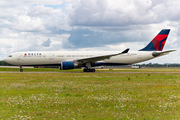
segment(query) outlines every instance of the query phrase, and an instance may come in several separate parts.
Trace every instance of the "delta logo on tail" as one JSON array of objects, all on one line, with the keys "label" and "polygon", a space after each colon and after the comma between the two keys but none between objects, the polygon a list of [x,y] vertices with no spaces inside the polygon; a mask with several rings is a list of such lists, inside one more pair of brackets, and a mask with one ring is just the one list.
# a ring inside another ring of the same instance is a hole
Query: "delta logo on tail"
[{"label": "delta logo on tail", "polygon": [[161,30],[161,31],[148,45],[144,48],[138,51],[162,51],[166,41],[169,33],[170,31],[170,29],[165,29]]}]

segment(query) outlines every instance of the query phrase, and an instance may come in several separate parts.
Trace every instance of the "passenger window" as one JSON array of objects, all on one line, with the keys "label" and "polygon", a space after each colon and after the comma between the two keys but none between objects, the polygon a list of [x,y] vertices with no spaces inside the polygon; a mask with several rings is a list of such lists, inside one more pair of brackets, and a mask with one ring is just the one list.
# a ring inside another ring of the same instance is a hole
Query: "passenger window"
[{"label": "passenger window", "polygon": [[64,57],[64,55],[59,55],[56,57]]}]

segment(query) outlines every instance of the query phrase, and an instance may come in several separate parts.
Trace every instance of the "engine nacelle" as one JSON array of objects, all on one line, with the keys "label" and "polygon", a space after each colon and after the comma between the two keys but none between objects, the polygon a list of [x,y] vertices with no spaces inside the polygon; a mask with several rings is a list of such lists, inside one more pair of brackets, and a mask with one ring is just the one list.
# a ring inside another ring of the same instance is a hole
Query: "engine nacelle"
[{"label": "engine nacelle", "polygon": [[64,70],[73,69],[78,66],[78,65],[73,62],[67,61],[63,61],[65,62],[61,62],[61,70]]}]

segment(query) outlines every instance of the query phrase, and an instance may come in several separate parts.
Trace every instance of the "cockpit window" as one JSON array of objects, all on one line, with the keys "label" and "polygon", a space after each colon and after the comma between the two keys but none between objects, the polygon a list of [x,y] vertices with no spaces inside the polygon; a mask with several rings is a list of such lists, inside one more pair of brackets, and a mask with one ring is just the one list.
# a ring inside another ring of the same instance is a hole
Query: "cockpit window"
[{"label": "cockpit window", "polygon": [[12,57],[12,55],[7,56],[10,57]]}]

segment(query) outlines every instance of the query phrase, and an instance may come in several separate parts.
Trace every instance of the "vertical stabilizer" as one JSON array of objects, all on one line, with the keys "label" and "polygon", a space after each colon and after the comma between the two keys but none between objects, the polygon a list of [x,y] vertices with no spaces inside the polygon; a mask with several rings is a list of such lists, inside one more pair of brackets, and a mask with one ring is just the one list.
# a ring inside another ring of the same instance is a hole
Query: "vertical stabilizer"
[{"label": "vertical stabilizer", "polygon": [[162,51],[166,41],[169,33],[170,31],[170,29],[165,29],[161,30],[161,31],[148,45],[144,48],[138,51]]}]

